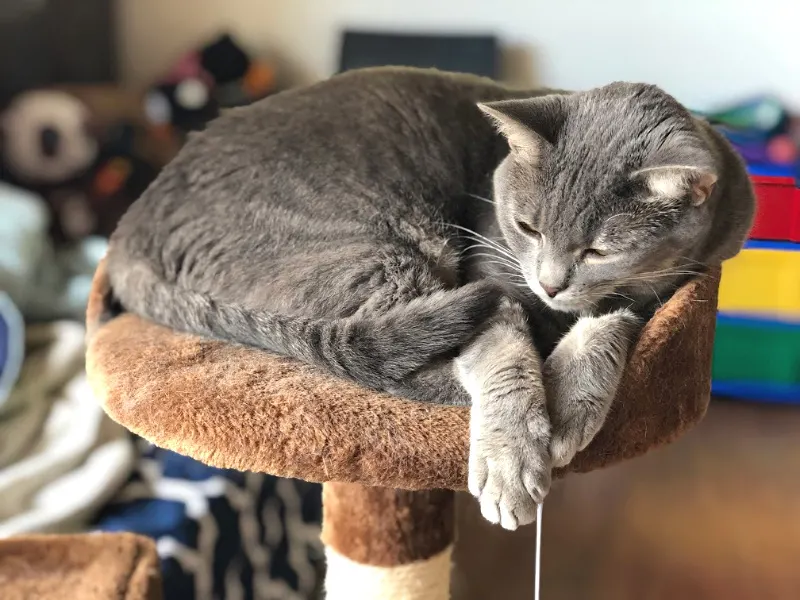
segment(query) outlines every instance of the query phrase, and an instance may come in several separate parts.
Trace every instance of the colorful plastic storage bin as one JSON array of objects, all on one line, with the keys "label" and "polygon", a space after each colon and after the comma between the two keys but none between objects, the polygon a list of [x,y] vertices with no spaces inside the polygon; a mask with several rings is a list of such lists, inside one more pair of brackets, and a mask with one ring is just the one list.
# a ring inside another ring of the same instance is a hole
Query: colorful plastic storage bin
[{"label": "colorful plastic storage bin", "polygon": [[758,201],[756,219],[749,240],[740,254],[723,264],[719,301],[719,309],[712,372],[712,391],[715,395],[760,401],[795,403],[800,404],[800,189],[793,177],[752,175]]},{"label": "colorful plastic storage bin", "polygon": [[721,313],[718,318],[714,354],[713,379],[730,381],[772,382],[784,385],[797,385],[800,389],[800,322],[785,322]]},{"label": "colorful plastic storage bin", "polygon": [[760,242],[751,240],[735,258],[726,261],[723,265],[719,299],[719,310],[728,312],[748,313],[800,320],[800,244]]},{"label": "colorful plastic storage bin", "polygon": [[794,177],[752,176],[753,184],[758,200],[757,210],[754,225],[750,234],[750,239],[800,242],[800,188],[796,187]]}]

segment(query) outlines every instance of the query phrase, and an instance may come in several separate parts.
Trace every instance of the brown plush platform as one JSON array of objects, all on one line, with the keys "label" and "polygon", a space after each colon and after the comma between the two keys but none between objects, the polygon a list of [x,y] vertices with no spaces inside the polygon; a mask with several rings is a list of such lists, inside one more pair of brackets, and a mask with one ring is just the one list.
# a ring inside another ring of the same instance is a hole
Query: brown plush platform
[{"label": "brown plush platform", "polygon": [[65,535],[31,535],[8,538],[0,541],[0,598],[5,600],[162,600],[162,586],[155,544],[150,539],[127,533],[98,533]]},{"label": "brown plush platform", "polygon": [[[335,379],[294,361],[256,350],[180,334],[127,313],[105,322],[108,282],[101,264],[88,311],[88,339],[87,368],[92,388],[110,416],[130,430],[160,446],[216,466],[316,481],[338,481],[405,489],[465,489],[468,443],[469,409],[418,404],[376,393],[347,382]],[[704,415],[710,395],[710,373],[719,271],[686,284],[650,321],[631,357],[621,389],[605,427],[590,446],[569,465],[568,471],[587,471],[642,454],[650,448],[669,442]]]}]

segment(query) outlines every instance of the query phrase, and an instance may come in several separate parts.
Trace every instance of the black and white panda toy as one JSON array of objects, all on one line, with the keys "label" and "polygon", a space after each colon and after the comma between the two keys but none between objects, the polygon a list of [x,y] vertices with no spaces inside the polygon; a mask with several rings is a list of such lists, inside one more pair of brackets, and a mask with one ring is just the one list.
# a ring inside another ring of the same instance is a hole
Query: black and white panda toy
[{"label": "black and white panda toy", "polygon": [[37,90],[21,94],[14,98],[0,117],[0,147],[3,165],[7,175],[28,187],[61,184],[80,177],[91,169],[99,155],[99,144],[91,126],[91,113],[88,107],[76,97],[64,92],[53,90]]},{"label": "black and white panda toy", "polygon": [[35,192],[45,200],[52,214],[51,234],[57,243],[75,241],[91,235],[109,235],[120,217],[156,176],[157,170],[147,161],[137,156],[134,147],[135,134],[133,125],[121,123],[114,127],[98,125],[90,108],[76,96],[62,90],[33,90],[16,96],[0,115],[0,179],[16,186]]}]

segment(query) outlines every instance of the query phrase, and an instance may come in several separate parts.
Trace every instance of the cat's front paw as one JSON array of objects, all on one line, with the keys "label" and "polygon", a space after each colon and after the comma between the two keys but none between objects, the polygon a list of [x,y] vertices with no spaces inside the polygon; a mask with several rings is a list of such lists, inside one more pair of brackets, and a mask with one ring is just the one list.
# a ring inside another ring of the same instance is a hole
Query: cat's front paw
[{"label": "cat's front paw", "polygon": [[484,519],[510,530],[531,523],[535,520],[537,504],[542,502],[550,487],[551,471],[548,450],[550,438],[550,423],[544,403],[530,406],[521,420],[501,419],[493,410],[483,411],[479,405],[473,404],[468,482],[469,491],[478,499]]},{"label": "cat's front paw", "polygon": [[[579,451],[586,447],[595,436],[587,434],[587,414],[580,414],[566,420],[561,420],[554,428],[550,446],[550,452],[553,468],[566,467]],[[585,411],[579,410],[575,412],[585,413]]]},{"label": "cat's front paw", "polygon": [[597,317],[580,318],[544,363],[543,372],[548,398],[548,409],[552,425],[550,452],[553,467],[562,467],[568,465],[577,453],[587,447],[602,427],[615,396],[623,373],[629,351],[641,323],[635,314],[625,310]]}]

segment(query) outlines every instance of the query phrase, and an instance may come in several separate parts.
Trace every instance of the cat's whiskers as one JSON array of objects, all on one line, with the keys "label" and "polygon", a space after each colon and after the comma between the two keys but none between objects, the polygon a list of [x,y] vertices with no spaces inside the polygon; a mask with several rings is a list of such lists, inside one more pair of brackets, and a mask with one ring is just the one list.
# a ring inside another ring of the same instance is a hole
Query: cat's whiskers
[{"label": "cat's whiskers", "polygon": [[666,278],[673,278],[687,276],[692,276],[696,275],[695,273],[687,272],[685,273],[677,273],[661,274],[625,277],[618,279],[619,283],[633,283],[650,282],[655,283]]},{"label": "cat's whiskers", "polygon": [[462,236],[466,239],[477,243],[482,244],[489,246],[496,251],[512,259],[516,260],[516,257],[508,249],[493,241],[484,237]]},{"label": "cat's whiskers", "polygon": [[512,254],[503,252],[493,246],[488,246],[484,244],[479,243],[476,247],[480,248],[481,247],[496,253],[498,257],[501,256],[507,260],[509,260],[515,263],[519,264],[516,257]]},{"label": "cat's whiskers", "polygon": [[[465,248],[460,252],[463,254],[470,250],[481,248],[493,251],[498,252],[497,248],[485,244],[481,242],[479,242]],[[518,260],[512,255],[506,255],[501,253],[496,256],[502,256],[513,262],[518,265],[520,264]]]},{"label": "cat's whiskers", "polygon": [[675,268],[669,268],[656,271],[640,273],[621,278],[619,282],[636,282],[667,277],[684,276],[705,276],[704,273],[692,270],[687,270]]},{"label": "cat's whiskers", "polygon": [[477,253],[470,256],[489,258],[494,260],[483,261],[488,264],[499,264],[507,267],[511,269],[516,273],[519,273],[519,269],[518,265],[500,259],[494,255],[483,253]]},{"label": "cat's whiskers", "polygon": [[[591,300],[587,298],[583,298],[582,297],[581,302],[588,305],[590,310],[596,309],[598,307],[600,300]],[[583,310],[582,310],[581,312],[587,312]]]},{"label": "cat's whiskers", "polygon": [[662,269],[637,274],[631,277],[639,276],[644,278],[658,276],[685,275],[703,277],[707,276],[707,272],[691,269],[692,266],[697,266],[705,269],[706,265],[688,257],[680,256],[679,258],[689,262],[682,264],[673,266]]},{"label": "cat's whiskers", "polygon": [[632,303],[634,305],[636,301],[632,298],[626,295],[619,292],[611,292],[608,296],[618,297],[622,298]]},{"label": "cat's whiskers", "polygon": [[478,242],[465,248],[461,254],[462,256],[467,253],[471,256],[478,256],[478,254],[470,251],[478,249],[488,251],[491,256],[505,260],[515,265],[519,269],[521,269],[521,265],[517,258],[512,255],[499,252],[497,248],[488,245],[481,242]]},{"label": "cat's whiskers", "polygon": [[682,265],[684,266],[695,265],[700,267],[707,268],[708,265],[700,261],[698,261],[689,257],[684,256],[680,255],[682,256],[677,257],[685,261],[688,261],[686,265]]},{"label": "cat's whiskers", "polygon": [[473,198],[487,203],[492,205],[496,205],[496,202],[487,198],[475,194],[469,193],[464,194]]},{"label": "cat's whiskers", "polygon": [[653,274],[683,272],[698,273],[697,271],[691,270],[684,266],[678,266],[677,265],[669,267],[652,271],[646,271],[640,274],[644,275]]},{"label": "cat's whiskers", "polygon": [[656,291],[654,287],[648,283],[648,287],[650,287],[654,294],[661,308],[662,306],[663,308],[663,302]]},{"label": "cat's whiskers", "polygon": [[512,260],[516,260],[516,257],[505,247],[496,241],[489,238],[470,229],[454,224],[450,224],[449,226],[471,235],[462,236],[468,240],[489,245],[495,250],[503,254]]},{"label": "cat's whiskers", "polygon": [[494,259],[492,260],[482,260],[483,264],[492,265],[497,265],[505,268],[506,270],[502,273],[504,277],[512,277],[523,282],[527,282],[524,276],[521,272],[519,266],[499,259],[495,255],[481,253],[471,255],[478,257],[482,257],[486,259]]},{"label": "cat's whiskers", "polygon": [[476,235],[460,235],[461,238],[469,240],[488,244],[502,251],[509,252],[509,250],[498,242],[484,236]]}]

